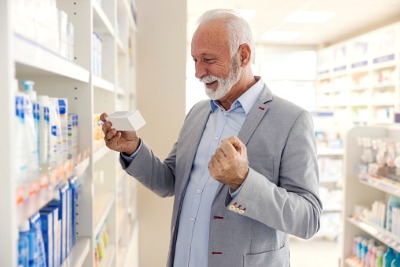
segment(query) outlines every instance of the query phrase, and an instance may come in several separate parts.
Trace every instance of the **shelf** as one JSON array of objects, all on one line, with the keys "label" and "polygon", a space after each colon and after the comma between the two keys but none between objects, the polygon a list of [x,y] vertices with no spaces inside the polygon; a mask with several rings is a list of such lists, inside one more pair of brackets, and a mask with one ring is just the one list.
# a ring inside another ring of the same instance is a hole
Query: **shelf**
[{"label": "shelf", "polygon": [[375,89],[379,89],[392,88],[394,89],[396,85],[396,83],[394,82],[381,82],[383,83],[378,83],[373,85],[372,88]]},{"label": "shelf", "polygon": [[96,163],[98,161],[111,151],[109,148],[104,145],[103,146],[95,151],[93,157],[93,162]]},{"label": "shelf", "polygon": [[320,177],[320,184],[326,184],[337,183],[341,181],[342,179],[342,177],[339,177],[335,179],[325,179]]},{"label": "shelf", "polygon": [[83,174],[87,169],[89,165],[90,157],[89,157],[85,159],[79,163],[74,167],[74,172],[76,176],[81,177]]},{"label": "shelf", "polygon": [[58,189],[54,189],[46,188],[41,190],[36,194],[32,196],[31,196],[22,203],[18,205],[17,206],[17,225],[21,225],[23,221],[27,220],[28,219],[42,208],[48,203],[55,198],[57,193],[58,193]]},{"label": "shelf", "polygon": [[354,259],[350,258],[346,258],[345,261],[345,266],[354,267],[363,267],[363,264],[362,264],[358,261]]},{"label": "shelf", "polygon": [[132,12],[131,11],[130,1],[126,0],[118,0],[118,4],[121,5],[122,5],[123,9],[127,11],[127,15],[129,23],[129,29],[135,32],[137,29],[136,23],[135,23]]},{"label": "shelf", "polygon": [[317,155],[320,156],[343,156],[344,150],[341,148],[328,148],[321,147],[317,148]]},{"label": "shelf", "polygon": [[329,207],[328,205],[328,207],[324,207],[323,212],[326,213],[341,212],[342,212],[342,207],[338,206],[337,207],[333,206]]},{"label": "shelf", "polygon": [[107,194],[103,195],[97,199],[95,199],[96,205],[93,212],[94,214],[94,223],[95,221],[94,230],[94,235],[92,236],[97,236],[101,229],[101,228],[106,220],[115,202],[115,196],[112,192]]},{"label": "shelf", "polygon": [[77,241],[70,253],[64,262],[61,267],[79,267],[83,266],[84,261],[86,258],[89,252],[90,246],[90,240],[89,238],[85,238],[81,237],[83,238],[77,238]]},{"label": "shelf", "polygon": [[396,66],[396,62],[395,60],[391,60],[389,61],[388,61],[380,63],[374,63],[372,66],[373,69],[375,70],[380,69],[391,68],[395,68]]},{"label": "shelf", "polygon": [[15,59],[17,72],[19,75],[23,75],[54,76],[59,76],[87,83],[89,82],[89,71],[83,68],[53,52],[17,34],[14,37],[14,49],[19,52],[15,54]]},{"label": "shelf", "polygon": [[104,257],[103,258],[99,263],[98,267],[114,267],[113,262],[116,252],[116,246],[112,244],[109,244],[105,249],[104,253]]},{"label": "shelf", "polygon": [[350,91],[355,92],[360,92],[365,91],[369,89],[369,85],[357,85],[359,86],[355,86],[351,87]]},{"label": "shelf", "polygon": [[121,38],[116,38],[116,42],[118,50],[118,54],[126,55],[127,53],[127,51],[124,46],[121,40],[119,39]]},{"label": "shelf", "polygon": [[351,223],[364,231],[383,243],[390,247],[391,247],[398,252],[400,252],[400,237],[394,235],[390,232],[382,228],[372,224],[362,219],[348,218],[347,220]]},{"label": "shelf", "polygon": [[105,90],[110,92],[114,92],[114,84],[102,78],[97,76],[93,76],[92,79],[94,87]]},{"label": "shelf", "polygon": [[125,262],[127,254],[127,250],[129,250],[125,247],[119,247],[119,252],[118,250],[119,258],[123,260],[119,260],[119,262],[118,267],[123,267],[125,266]]},{"label": "shelf", "polygon": [[139,257],[138,252],[138,244],[139,246],[138,233],[139,227],[137,221],[134,221],[132,225],[132,230],[129,236],[128,241],[127,243],[123,245],[119,244],[119,251],[118,266],[121,267],[135,266],[139,266],[138,257]]},{"label": "shelf", "polygon": [[96,33],[105,34],[110,34],[108,35],[114,36],[114,29],[112,25],[112,24],[100,5],[95,1],[93,1],[93,17],[94,23],[93,21],[94,26],[94,30]]},{"label": "shelf", "polygon": [[379,177],[375,178],[369,175],[365,175],[362,177],[360,177],[360,182],[369,186],[377,189],[390,194],[393,195],[400,197],[400,183],[388,178],[383,177]]},{"label": "shelf", "polygon": [[124,88],[118,87],[117,88],[117,94],[120,96],[126,96],[126,90],[122,89]]}]

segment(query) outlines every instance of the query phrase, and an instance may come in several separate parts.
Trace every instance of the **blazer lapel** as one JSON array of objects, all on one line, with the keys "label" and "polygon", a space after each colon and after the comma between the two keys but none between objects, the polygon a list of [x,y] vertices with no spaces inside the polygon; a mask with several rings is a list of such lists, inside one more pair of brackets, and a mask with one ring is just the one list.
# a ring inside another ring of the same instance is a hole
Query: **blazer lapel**
[{"label": "blazer lapel", "polygon": [[272,100],[272,93],[265,84],[263,90],[261,93],[248,115],[237,137],[246,145],[262,119],[268,110],[267,103]]}]

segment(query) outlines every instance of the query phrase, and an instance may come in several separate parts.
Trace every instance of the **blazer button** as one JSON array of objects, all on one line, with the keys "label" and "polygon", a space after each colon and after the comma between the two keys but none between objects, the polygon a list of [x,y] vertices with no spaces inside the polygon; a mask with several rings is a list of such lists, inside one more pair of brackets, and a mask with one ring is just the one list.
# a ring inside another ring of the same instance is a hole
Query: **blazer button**
[{"label": "blazer button", "polygon": [[239,210],[239,214],[243,214],[244,212],[244,210]]},{"label": "blazer button", "polygon": [[235,211],[235,206],[234,205],[230,205],[229,208],[229,210],[234,211]]},{"label": "blazer button", "polygon": [[239,212],[239,208],[235,208],[236,209],[234,210],[237,214]]}]

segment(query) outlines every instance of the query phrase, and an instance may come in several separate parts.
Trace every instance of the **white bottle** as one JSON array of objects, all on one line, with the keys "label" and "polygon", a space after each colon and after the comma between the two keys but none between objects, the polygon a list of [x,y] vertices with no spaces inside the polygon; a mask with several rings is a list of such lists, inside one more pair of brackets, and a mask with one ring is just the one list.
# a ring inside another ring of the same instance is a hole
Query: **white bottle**
[{"label": "white bottle", "polygon": [[25,185],[28,181],[28,166],[27,168],[28,161],[26,155],[27,141],[25,129],[25,115],[23,106],[24,96],[21,94],[16,94],[15,101],[15,107],[16,123],[15,127],[16,139],[16,153],[15,164],[17,185]]},{"label": "white bottle", "polygon": [[40,161],[42,173],[46,173],[48,172],[49,164],[49,160],[50,152],[49,147],[50,137],[49,139],[50,133],[50,118],[49,97],[47,96],[41,95],[37,97],[40,104],[40,118],[41,116],[40,124]]},{"label": "white bottle", "polygon": [[34,81],[24,80],[23,83],[25,91],[25,93],[28,97],[31,102],[32,107],[32,111],[34,122],[36,139],[37,145],[36,144],[37,150],[37,154],[39,165],[40,167],[40,118],[41,120],[40,111],[40,104],[37,99],[37,94],[35,90],[34,89]]},{"label": "white bottle", "polygon": [[61,137],[61,129],[60,120],[58,112],[58,102],[57,98],[49,98],[50,123],[49,150],[50,148],[49,159],[49,168],[52,170],[58,167],[61,163],[61,142],[62,144]]},{"label": "white bottle", "polygon": [[[39,171],[38,151],[37,144],[37,132],[35,128],[35,123],[33,113],[33,106],[32,101],[29,95],[25,93],[22,97],[23,97],[23,104],[25,120],[25,134],[27,141],[27,149],[28,167],[28,179],[30,183],[39,179],[40,172]],[[29,86],[32,84],[24,82],[23,82],[24,86]]]}]

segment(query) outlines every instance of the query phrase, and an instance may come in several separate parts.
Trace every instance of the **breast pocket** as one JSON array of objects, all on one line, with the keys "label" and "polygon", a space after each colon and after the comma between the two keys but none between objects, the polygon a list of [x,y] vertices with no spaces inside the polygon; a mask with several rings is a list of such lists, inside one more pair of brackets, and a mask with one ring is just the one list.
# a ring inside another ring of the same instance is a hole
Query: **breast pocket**
[{"label": "breast pocket", "polygon": [[261,155],[252,153],[248,153],[249,166],[253,169],[266,177],[272,182],[276,184],[277,182],[274,176],[274,160],[273,156],[265,155]]}]

